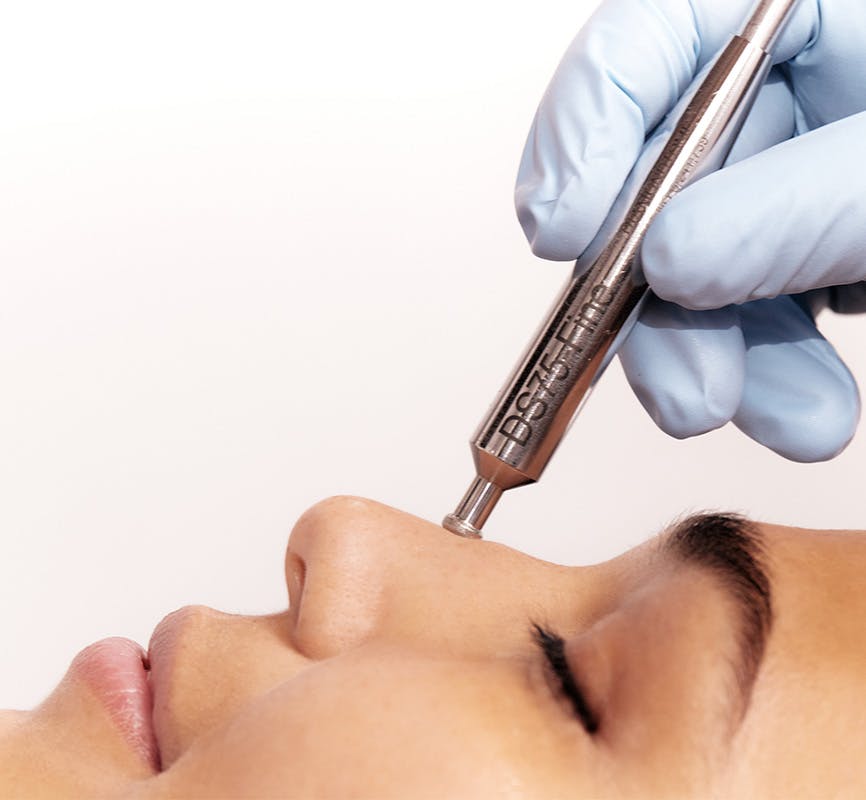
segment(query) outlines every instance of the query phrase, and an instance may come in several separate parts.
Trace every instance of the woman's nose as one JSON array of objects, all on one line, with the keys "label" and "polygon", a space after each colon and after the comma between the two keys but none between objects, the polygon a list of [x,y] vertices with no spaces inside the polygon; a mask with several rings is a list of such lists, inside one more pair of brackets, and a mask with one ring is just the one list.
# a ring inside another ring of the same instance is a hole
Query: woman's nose
[{"label": "woman's nose", "polygon": [[[286,556],[286,573],[294,631],[293,643],[305,656],[323,658],[359,644],[377,633],[382,634],[385,620],[400,601],[401,585],[412,584],[416,592],[423,591],[421,576],[424,551],[434,549],[431,532],[420,530],[422,521],[369,500],[339,496],[317,503],[298,520],[290,536]],[[441,552],[434,560],[441,563]]]},{"label": "woman's nose", "polygon": [[433,524],[372,501],[350,497],[335,497],[316,504],[297,521],[288,544],[285,563],[295,648],[310,658],[325,658],[374,638],[436,642],[437,646],[446,646],[459,633],[461,642],[472,641],[481,646],[488,642],[497,621],[512,612],[516,586],[509,582],[510,593],[504,592],[490,576],[502,575],[503,561],[511,561],[512,578],[520,560],[534,561],[499,545],[460,538]]}]

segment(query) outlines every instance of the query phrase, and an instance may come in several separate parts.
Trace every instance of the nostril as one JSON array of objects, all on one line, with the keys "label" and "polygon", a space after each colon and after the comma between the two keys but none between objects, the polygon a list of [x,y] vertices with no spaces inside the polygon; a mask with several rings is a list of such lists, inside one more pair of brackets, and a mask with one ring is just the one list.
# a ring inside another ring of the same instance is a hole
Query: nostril
[{"label": "nostril", "polygon": [[289,596],[289,610],[292,622],[296,624],[298,619],[306,571],[306,566],[302,558],[294,552],[288,552],[286,558],[286,563],[285,567],[287,584]]}]

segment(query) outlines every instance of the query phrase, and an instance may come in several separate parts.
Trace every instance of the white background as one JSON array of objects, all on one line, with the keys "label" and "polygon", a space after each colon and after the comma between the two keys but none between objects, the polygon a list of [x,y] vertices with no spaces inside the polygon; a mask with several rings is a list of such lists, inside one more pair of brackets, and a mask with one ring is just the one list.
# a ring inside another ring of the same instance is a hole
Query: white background
[{"label": "white background", "polygon": [[[127,635],[144,644],[161,616],[187,602],[262,614],[286,607],[282,555],[294,519],[313,501],[338,492],[366,495],[438,522],[456,504],[472,476],[469,436],[571,267],[532,258],[513,213],[512,192],[517,162],[536,104],[561,54],[594,3],[566,0],[419,4],[402,2],[95,2],[19,3],[6,7],[0,42],[0,176],[0,537],[0,707],[31,707],[51,690],[77,650],[107,635]],[[546,559],[574,563],[600,561],[642,540],[685,509],[733,508],[766,520],[820,527],[864,527],[860,473],[866,460],[864,435],[830,465],[791,465],[728,429],[685,443],[659,433],[636,402],[615,363],[539,485],[506,494],[486,534]],[[825,327],[858,376],[866,375],[862,320],[826,319]]]}]

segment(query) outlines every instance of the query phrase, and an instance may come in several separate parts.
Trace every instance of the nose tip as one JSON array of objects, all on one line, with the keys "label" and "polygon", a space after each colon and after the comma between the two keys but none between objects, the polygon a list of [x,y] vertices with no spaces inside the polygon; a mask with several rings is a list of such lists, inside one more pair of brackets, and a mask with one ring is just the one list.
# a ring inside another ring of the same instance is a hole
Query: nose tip
[{"label": "nose tip", "polygon": [[476,607],[479,587],[479,559],[489,564],[494,553],[483,547],[484,543],[456,536],[423,519],[370,500],[349,496],[336,496],[320,502],[303,514],[293,529],[286,551],[285,570],[290,599],[291,642],[307,658],[326,658],[371,640],[438,642],[445,634],[448,607]]},{"label": "nose tip", "polygon": [[312,658],[325,658],[362,642],[375,627],[390,559],[384,540],[393,526],[388,526],[386,517],[394,511],[372,501],[350,496],[338,496],[319,502],[303,514],[295,525],[288,542],[285,565],[291,619],[293,624],[293,644],[305,655]]},{"label": "nose tip", "polygon": [[512,646],[526,649],[526,619],[550,616],[547,611],[554,611],[572,625],[602,582],[590,578],[596,568],[579,569],[563,567],[529,557],[503,545],[455,536],[434,524],[376,502],[355,497],[339,496],[318,503],[301,516],[290,535],[284,565],[290,598],[288,634],[292,646],[304,657],[316,660],[342,655],[353,648],[403,647],[436,655],[488,656],[491,651],[507,653]]}]

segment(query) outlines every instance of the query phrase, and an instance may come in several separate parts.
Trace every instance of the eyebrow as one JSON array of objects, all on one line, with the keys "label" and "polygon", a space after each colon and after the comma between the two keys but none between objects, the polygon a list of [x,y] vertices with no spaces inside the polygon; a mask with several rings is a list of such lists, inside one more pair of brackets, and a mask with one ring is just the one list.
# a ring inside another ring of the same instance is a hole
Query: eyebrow
[{"label": "eyebrow", "polygon": [[738,656],[734,665],[735,675],[741,698],[741,720],[748,707],[755,680],[762,660],[773,621],[772,591],[762,533],[756,524],[740,515],[727,513],[703,513],[688,516],[663,535],[661,546],[663,552],[691,564],[710,570],[720,581],[737,610],[739,632],[738,639]]}]

